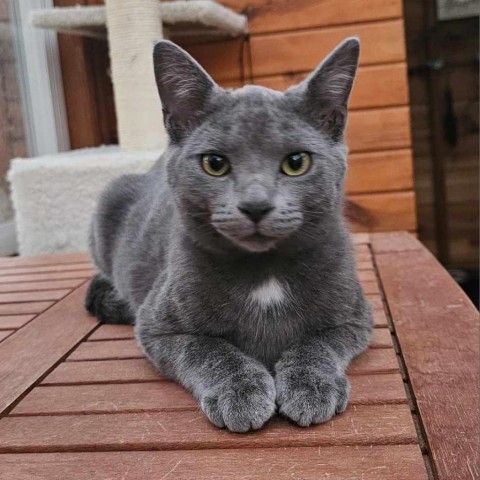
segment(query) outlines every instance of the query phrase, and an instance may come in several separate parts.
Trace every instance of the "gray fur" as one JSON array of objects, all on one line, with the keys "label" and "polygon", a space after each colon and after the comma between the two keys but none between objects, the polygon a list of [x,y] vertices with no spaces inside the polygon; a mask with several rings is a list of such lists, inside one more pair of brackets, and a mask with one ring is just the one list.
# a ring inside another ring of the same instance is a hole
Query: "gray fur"
[{"label": "gray fur", "polygon": [[[233,91],[220,89],[190,56],[170,42],[162,41],[155,47],[154,62],[170,144],[162,157],[151,171],[143,175],[127,175],[113,182],[103,194],[93,221],[91,250],[101,276],[100,288],[108,281],[114,294],[96,296],[107,299],[103,317],[101,301],[96,302],[94,313],[113,322],[134,316],[137,340],[156,369],[182,384],[195,395],[206,415],[215,425],[239,432],[260,428],[277,410],[301,426],[324,422],[347,407],[349,385],[344,372],[351,359],[367,348],[372,328],[371,314],[358,281],[349,236],[342,215],[343,191],[347,152],[343,139],[348,99],[356,69],[359,47],[357,39],[350,39],[341,44],[305,82],[282,93],[252,85]],[[302,176],[290,177],[280,172],[280,164],[287,154],[302,151],[311,152],[312,168]],[[200,167],[200,155],[211,151],[228,157],[232,170],[223,177],[210,176]],[[239,209],[239,205],[271,209],[260,222],[254,222]],[[89,295],[91,306],[96,288]]]}]

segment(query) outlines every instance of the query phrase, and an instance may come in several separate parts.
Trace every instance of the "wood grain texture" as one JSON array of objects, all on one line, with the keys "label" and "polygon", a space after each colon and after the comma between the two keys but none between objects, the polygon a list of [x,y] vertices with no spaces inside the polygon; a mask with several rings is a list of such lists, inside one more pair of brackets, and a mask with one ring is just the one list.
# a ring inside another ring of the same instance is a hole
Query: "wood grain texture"
[{"label": "wood grain texture", "polygon": [[0,342],[2,341],[8,337],[17,330],[0,330]]},{"label": "wood grain texture", "polygon": [[413,172],[412,155],[411,150],[398,150],[379,152],[374,152],[351,154],[349,157],[349,163],[346,182],[346,190],[348,194],[375,192],[381,192],[397,190],[411,190],[413,187]]},{"label": "wood grain texture", "polygon": [[33,282],[0,284],[0,293],[2,294],[6,293],[25,292],[37,292],[51,290],[72,289],[81,285],[84,281],[84,279],[68,279],[64,280],[42,281]]},{"label": "wood grain texture", "polygon": [[354,111],[349,114],[349,120],[346,132],[346,141],[352,153],[368,151],[377,151],[381,150],[409,148],[411,144],[410,129],[409,107],[404,106],[370,110]]},{"label": "wood grain texture", "polygon": [[16,303],[31,302],[36,302],[40,301],[49,300],[57,301],[61,299],[70,293],[71,289],[61,289],[59,290],[31,291],[27,291],[8,293],[0,293],[0,304],[6,304],[14,302]]},{"label": "wood grain texture", "polygon": [[12,417],[3,419],[0,423],[0,453],[7,453],[31,451],[42,452],[50,451],[135,450],[167,450],[217,448],[246,448],[345,445],[414,444],[418,442],[413,421],[408,405],[360,406],[349,407],[346,412],[323,425],[317,425],[306,429],[296,426],[278,417],[271,420],[266,427],[252,435],[235,435],[212,425],[201,411],[167,412],[46,417]]},{"label": "wood grain texture", "polygon": [[[121,412],[166,411],[198,409],[197,403],[191,395],[180,386],[170,381],[159,382],[126,384],[103,384],[60,386],[44,386],[35,388],[11,411],[11,415],[44,415]],[[406,398],[403,382],[399,374],[374,374],[370,375],[351,376],[351,404],[381,404],[406,403]]]},{"label": "wood grain texture", "polygon": [[[122,340],[103,340],[84,342],[67,358],[67,362],[75,361],[96,360],[136,358],[142,358],[144,355],[134,338]],[[378,328],[374,330],[371,342],[371,347],[376,348],[393,348],[391,336],[389,330],[385,328]]]},{"label": "wood grain texture", "polygon": [[[72,293],[45,313],[40,315],[13,335],[3,341],[0,350],[0,415],[7,408],[37,380],[52,367],[87,334],[96,326],[96,321],[84,312],[83,302],[87,286],[84,285]],[[32,302],[18,305],[34,305]]]},{"label": "wood grain texture", "polygon": [[69,478],[84,480],[125,479],[132,480],[159,479],[178,480],[231,480],[235,479],[254,480],[264,480],[268,478],[283,480],[289,479],[318,480],[321,474],[324,478],[348,480],[427,480],[424,463],[418,445],[397,445],[369,447],[311,447],[255,449],[234,449],[178,451],[61,453],[25,454],[6,454],[1,457],[3,467],[0,476],[0,480],[30,480],[34,478],[53,480],[62,480]]},{"label": "wood grain texture", "polygon": [[65,254],[45,255],[40,256],[10,257],[0,257],[0,269],[7,267],[24,267],[33,266],[52,265],[68,263],[90,262],[90,256],[86,253],[69,253]]},{"label": "wood grain texture", "polygon": [[7,315],[36,314],[42,313],[54,304],[54,302],[46,301],[42,301],[40,302],[16,303],[8,303],[0,304],[0,315]]},{"label": "wood grain texture", "polygon": [[0,277],[0,285],[5,285],[3,284],[11,285],[15,283],[42,282],[57,281],[68,279],[86,279],[90,278],[95,274],[95,270],[91,268],[85,268],[85,269],[70,271],[63,271],[43,273],[29,273],[1,276]]},{"label": "wood grain texture", "polygon": [[[403,21],[397,20],[351,26],[344,26],[252,36],[250,40],[250,45],[254,77],[282,74],[290,72],[305,72],[314,69],[327,54],[341,41],[350,36],[355,35],[359,37],[362,43],[362,53],[359,61],[362,66],[389,63],[399,63],[405,61]],[[237,80],[242,77],[241,72],[241,53],[243,46],[241,39],[185,46],[188,52],[203,66],[216,81],[221,82],[225,80]]]},{"label": "wood grain texture", "polygon": [[[357,74],[351,96],[349,102],[349,109],[354,110],[383,107],[408,105],[408,96],[406,72],[406,63],[399,63],[393,64],[369,66],[360,67]],[[286,73],[254,78],[254,84],[260,85],[277,90],[284,90],[294,85],[299,83],[306,78],[310,71],[298,73]],[[242,86],[240,80],[223,82],[223,86],[237,88]],[[373,96],[372,91],[376,93]]]},{"label": "wood grain texture", "polygon": [[417,226],[415,212],[415,196],[412,190],[403,192],[381,193],[375,193],[364,195],[350,195],[349,198],[350,203],[347,209],[346,215],[353,231],[388,231],[397,228],[402,228],[406,230],[415,230]]},{"label": "wood grain texture", "polygon": [[0,330],[7,329],[16,329],[20,328],[27,323],[33,319],[37,315],[2,315],[0,318]]},{"label": "wood grain texture", "polygon": [[425,248],[412,250],[412,239],[406,242],[405,251],[399,251],[398,238],[394,240],[395,252],[389,252],[389,235],[373,242],[378,250],[388,252],[376,254],[376,261],[390,311],[424,429],[436,472],[440,480],[472,479],[480,477],[478,459],[479,405],[479,329],[478,312],[460,288],[435,259]]},{"label": "wood grain texture", "polygon": [[338,3],[334,0],[323,0],[319,2],[308,0],[298,0],[294,2],[285,1],[253,0],[222,0],[221,3],[237,11],[247,13],[249,20],[249,32],[253,35],[266,32],[285,31],[324,26],[341,25],[402,17],[402,2],[398,0],[369,0],[368,8],[363,4],[355,0],[343,0],[341,9],[338,8]]},{"label": "wood grain texture", "polygon": [[[147,360],[143,358],[136,359],[98,360],[68,362],[61,363],[43,380],[42,385],[56,385],[102,383],[127,383],[166,380],[160,374],[156,372]],[[383,349],[369,349],[353,361],[348,370],[348,375],[361,375],[379,373],[395,373],[399,371],[398,361],[394,350],[389,348]]]},{"label": "wood grain texture", "polygon": [[84,270],[91,269],[91,264],[86,262],[79,263],[72,263],[52,265],[51,264],[43,265],[12,267],[8,267],[0,269],[0,276],[15,276],[23,274],[35,274],[39,273],[60,272],[66,272],[79,271]]}]

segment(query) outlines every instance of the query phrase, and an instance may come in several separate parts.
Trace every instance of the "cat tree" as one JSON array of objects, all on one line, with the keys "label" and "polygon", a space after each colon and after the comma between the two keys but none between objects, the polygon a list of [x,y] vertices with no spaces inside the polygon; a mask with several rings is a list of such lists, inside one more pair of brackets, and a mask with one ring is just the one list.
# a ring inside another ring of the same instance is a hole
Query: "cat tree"
[{"label": "cat tree", "polygon": [[245,33],[247,24],[246,18],[210,0],[177,1],[160,3],[156,0],[106,0],[106,6],[61,7],[33,12],[30,22],[35,26],[84,35],[108,37],[120,145],[87,149],[35,158],[13,160],[8,177],[11,184],[12,197],[16,218],[19,253],[23,255],[79,251],[87,250],[89,223],[99,195],[109,181],[123,173],[141,173],[149,169],[164,149],[167,139],[163,124],[161,105],[155,84],[152,61],[152,46],[167,33],[174,31],[179,34],[229,35],[233,36]]}]

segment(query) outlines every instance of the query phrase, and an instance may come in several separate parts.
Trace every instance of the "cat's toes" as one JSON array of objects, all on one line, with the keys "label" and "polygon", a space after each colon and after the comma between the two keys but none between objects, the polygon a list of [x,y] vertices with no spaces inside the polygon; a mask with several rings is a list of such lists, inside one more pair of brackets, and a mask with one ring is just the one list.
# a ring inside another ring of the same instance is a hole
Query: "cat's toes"
[{"label": "cat's toes", "polygon": [[221,428],[225,427],[232,432],[245,432],[261,428],[271,417],[275,412],[275,390],[273,377],[262,382],[249,381],[248,378],[234,382],[228,382],[227,386],[224,385],[216,390],[205,395],[201,401],[201,408],[213,424]]},{"label": "cat's toes", "polygon": [[289,374],[279,374],[276,379],[277,401],[279,408],[279,413],[303,427],[328,421],[337,413],[341,413],[347,408],[350,386],[346,377],[342,376],[333,377],[328,375],[324,377],[308,375],[296,375],[289,378]]}]

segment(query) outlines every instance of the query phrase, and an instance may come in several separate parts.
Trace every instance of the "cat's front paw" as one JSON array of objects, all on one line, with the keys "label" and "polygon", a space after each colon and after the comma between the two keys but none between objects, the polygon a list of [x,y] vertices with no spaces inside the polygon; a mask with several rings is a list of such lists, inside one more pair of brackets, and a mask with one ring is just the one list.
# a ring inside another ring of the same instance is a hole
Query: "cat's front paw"
[{"label": "cat's front paw", "polygon": [[291,369],[278,372],[275,380],[277,393],[277,403],[279,407],[279,413],[290,419],[299,425],[304,427],[314,424],[324,423],[330,419],[337,413],[341,413],[347,408],[350,386],[346,377],[342,375],[322,375],[320,371],[314,373],[300,369]]},{"label": "cat's front paw", "polygon": [[225,427],[232,432],[245,432],[261,428],[271,417],[275,413],[276,405],[275,400],[276,394],[274,381],[270,374],[266,372],[253,377],[245,376],[232,378],[205,394],[201,400],[201,408],[213,424],[221,428]]}]

